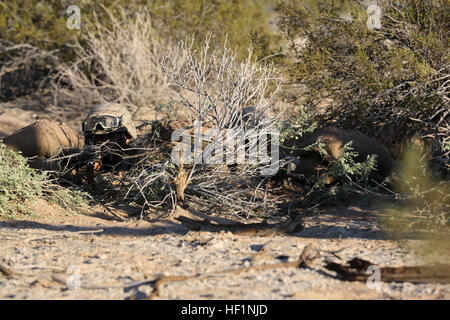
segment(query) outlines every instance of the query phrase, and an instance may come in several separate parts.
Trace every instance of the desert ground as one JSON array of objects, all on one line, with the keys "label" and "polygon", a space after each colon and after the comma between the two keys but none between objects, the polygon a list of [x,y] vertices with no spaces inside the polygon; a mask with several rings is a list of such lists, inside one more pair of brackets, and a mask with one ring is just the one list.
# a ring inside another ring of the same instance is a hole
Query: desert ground
[{"label": "desert ground", "polygon": [[[424,264],[422,260],[411,252],[411,246],[417,245],[418,240],[390,240],[376,225],[376,220],[371,211],[354,206],[334,209],[322,214],[304,217],[304,230],[289,235],[252,232],[235,234],[225,228],[221,231],[191,230],[182,225],[176,218],[181,215],[196,219],[201,217],[180,208],[171,217],[149,221],[138,220],[116,221],[114,216],[100,206],[93,207],[88,211],[73,215],[63,212],[57,208],[44,203],[37,203],[38,215],[18,221],[0,223],[1,265],[6,266],[11,273],[8,279],[3,275],[0,281],[0,299],[7,299],[446,299],[450,298],[450,284],[402,283],[381,283],[379,288],[369,288],[365,282],[340,281],[335,272],[323,268],[327,260],[342,263],[356,257],[370,261],[379,266],[412,266]],[[281,264],[297,261],[304,248],[310,244],[313,259],[307,267],[299,268]],[[127,211],[123,209],[116,212],[126,217]],[[162,279],[161,283],[156,288],[155,283]]]},{"label": "desert ground", "polygon": [[[438,257],[419,253],[426,243],[423,237],[413,233],[394,234],[381,227],[376,206],[365,201],[351,201],[350,205],[337,204],[323,209],[319,213],[301,212],[296,220],[290,221],[287,216],[273,217],[267,220],[255,219],[242,220],[225,212],[221,215],[202,213],[189,206],[179,206],[172,212],[147,213],[141,220],[140,209],[127,206],[115,207],[99,203],[75,212],[69,212],[42,199],[24,203],[35,213],[18,215],[13,219],[0,216],[0,300],[45,299],[124,299],[129,300],[152,299],[208,299],[266,300],[307,299],[360,300],[374,299],[393,300],[450,300],[450,284],[447,270],[445,279],[386,281],[383,274],[375,279],[367,269],[369,280],[351,281],[329,267],[331,263],[343,265],[356,258],[362,259],[372,266],[392,268],[429,266],[437,261],[444,266],[450,265],[450,255]],[[57,118],[80,133],[82,115],[76,102],[58,112],[49,95],[31,94],[0,103],[0,139],[39,119]],[[294,101],[306,92],[305,87],[299,85],[283,97],[283,101]],[[140,125],[155,118],[153,109],[135,124]],[[316,106],[319,112],[334,101],[327,98]],[[276,16],[270,26],[278,33]],[[135,89],[126,87],[123,92],[135,93]],[[298,46],[307,46],[300,37]],[[148,91],[153,93],[153,84],[149,84]],[[144,110],[147,105],[141,103],[139,107]],[[45,106],[53,106],[52,113]],[[400,65],[406,65],[408,61],[401,61]],[[144,69],[136,66],[135,72]],[[123,77],[113,80],[121,82]],[[58,113],[65,111],[69,116]],[[390,112],[386,119],[391,120]]]},{"label": "desert ground", "polygon": [[[412,237],[396,240],[379,228],[373,209],[359,205],[331,208],[320,214],[303,216],[303,228],[292,233],[251,231],[236,232],[231,228],[194,228],[184,225],[178,218],[182,216],[195,220],[203,220],[205,216],[192,210],[179,207],[175,212],[150,219],[141,220],[132,208],[106,208],[99,204],[78,213],[69,213],[44,201],[29,203],[36,213],[13,221],[0,221],[0,264],[3,268],[0,277],[0,299],[450,299],[450,284],[397,282],[381,282],[378,288],[369,287],[365,282],[342,281],[336,273],[325,268],[327,262],[343,263],[357,257],[381,266],[397,267],[424,265],[423,258],[415,254],[413,248],[423,242]],[[36,111],[11,108],[4,105],[0,120],[0,130],[6,135],[36,118]],[[292,265],[309,244],[311,260],[306,267],[298,267]],[[236,222],[211,215],[211,223]],[[126,221],[118,221],[117,216],[123,217]]]},{"label": "desert ground", "polygon": [[[206,217],[192,210],[179,207],[175,212],[141,221],[133,208],[106,208],[99,204],[78,213],[68,213],[59,207],[40,200],[30,204],[36,213],[11,221],[0,221],[0,264],[3,268],[0,278],[0,299],[450,299],[450,284],[397,282],[381,282],[378,288],[369,287],[365,282],[342,281],[336,273],[325,268],[326,262],[344,263],[356,257],[369,261],[381,267],[419,266],[426,262],[411,249],[423,242],[407,236],[403,239],[395,240],[379,228],[373,209],[359,205],[331,208],[319,214],[310,214],[303,217],[303,228],[293,233],[254,231],[236,232],[231,228],[191,228],[176,219],[181,216],[200,221]],[[0,118],[0,130],[3,136],[43,116],[31,103],[23,107],[3,103]],[[311,245],[310,255],[313,259],[304,267],[293,267],[307,245]],[[219,217],[210,216],[212,223],[237,222]],[[117,216],[123,217],[125,221],[118,221]]]}]

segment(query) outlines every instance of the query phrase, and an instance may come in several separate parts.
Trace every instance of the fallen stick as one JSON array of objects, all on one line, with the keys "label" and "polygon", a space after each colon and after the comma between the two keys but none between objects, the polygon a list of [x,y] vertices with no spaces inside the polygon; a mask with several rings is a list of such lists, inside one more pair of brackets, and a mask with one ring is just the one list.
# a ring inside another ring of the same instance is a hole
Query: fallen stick
[{"label": "fallen stick", "polygon": [[[435,265],[433,266],[417,266],[395,267],[379,267],[380,276],[380,280],[384,282],[407,282],[440,283],[450,283],[450,265]],[[372,275],[367,271],[369,267],[376,265],[368,261],[356,258],[349,260],[346,265],[330,262],[324,267],[327,269],[336,272],[343,281],[366,281]]]},{"label": "fallen stick", "polygon": [[8,279],[15,278],[13,277],[18,275],[21,276],[34,276],[37,274],[32,274],[16,271],[14,271],[5,266],[1,264],[0,265],[0,273],[2,274]]},{"label": "fallen stick", "polygon": [[260,223],[239,224],[233,223],[228,224],[222,223],[218,224],[214,224],[210,221],[206,219],[202,220],[195,220],[184,216],[180,216],[175,218],[190,229],[197,231],[213,231],[211,232],[229,231],[235,234],[248,235],[261,235],[284,234],[288,234],[298,232],[303,229],[303,225],[301,219],[295,218],[291,218],[284,222],[275,224],[268,224],[264,222]]},{"label": "fallen stick", "polygon": [[61,272],[65,272],[66,270],[66,268],[54,266],[36,265],[27,265],[29,266],[25,266],[13,267],[17,270],[18,269],[23,269],[21,270],[28,269],[47,269]]},{"label": "fallen stick", "polygon": [[148,298],[150,300],[160,296],[161,292],[162,286],[167,283],[184,281],[192,279],[204,279],[212,277],[231,275],[232,274],[234,275],[244,273],[251,271],[260,271],[271,270],[281,268],[304,268],[308,267],[312,259],[309,259],[308,256],[313,246],[309,243],[303,250],[298,260],[293,262],[278,263],[272,264],[261,265],[253,266],[237,269],[232,269],[220,271],[204,274],[199,275],[177,276],[163,276],[155,280],[154,285],[154,290]]}]

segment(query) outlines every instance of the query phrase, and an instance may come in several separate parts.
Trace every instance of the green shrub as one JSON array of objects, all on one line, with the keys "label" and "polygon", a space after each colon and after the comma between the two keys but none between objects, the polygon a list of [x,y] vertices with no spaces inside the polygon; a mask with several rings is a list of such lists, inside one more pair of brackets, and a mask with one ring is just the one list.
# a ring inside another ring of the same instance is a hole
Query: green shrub
[{"label": "green shrub", "polygon": [[[358,154],[352,149],[351,142],[344,145],[343,154],[338,158],[330,163],[327,169],[317,177],[313,177],[310,182],[312,186],[304,200],[303,205],[311,210],[312,209],[330,205],[335,206],[338,204],[348,203],[349,199],[353,201],[359,197],[359,201],[368,201],[367,196],[371,196],[379,190],[379,186],[373,186],[371,183],[370,175],[376,167],[376,156],[369,156],[364,162],[359,162],[355,161]],[[331,179],[332,183],[328,184]]]},{"label": "green shrub", "polygon": [[65,11],[67,6],[62,5],[62,1],[54,0],[43,1],[35,0],[17,0],[13,1],[7,0],[0,0],[0,39],[15,44],[27,43],[45,50],[61,49],[66,47],[72,38],[77,35],[77,30],[70,30],[66,27],[67,15]]},{"label": "green shrub", "polygon": [[438,179],[433,173],[426,162],[427,157],[426,152],[413,145],[409,145],[407,149],[402,156],[400,168],[397,173],[398,178],[396,179],[395,190],[398,194],[399,201],[384,211],[389,219],[382,219],[388,227],[393,228],[398,231],[426,230],[435,232],[438,231],[450,231],[450,181]]},{"label": "green shrub", "polygon": [[[370,175],[375,168],[377,163],[376,156],[371,156],[361,163],[355,160],[358,156],[357,152],[352,148],[352,141],[343,146],[343,154],[338,158],[329,162],[326,167],[315,176],[309,177],[306,182],[307,190],[301,205],[311,211],[330,205],[336,205],[342,203],[347,203],[349,199],[355,200],[356,196],[366,196],[378,191],[379,187],[372,184]],[[303,136],[307,135],[313,132],[317,129],[318,123],[314,120],[315,112],[301,104],[296,105],[297,114],[294,120],[290,120],[284,123],[279,127],[280,135],[280,142],[286,150],[291,149],[296,153],[300,152],[316,152],[324,157],[327,153],[324,141],[318,140],[314,143],[306,147],[300,148],[293,146],[289,148],[289,140],[301,140]],[[287,146],[284,141],[288,141]]]},{"label": "green shrub", "polygon": [[63,186],[58,184],[49,184],[44,195],[45,198],[48,202],[53,203],[65,209],[70,213],[74,213],[83,208],[87,208],[91,197],[88,193],[83,190],[67,186]]},{"label": "green shrub", "polygon": [[52,203],[54,203],[71,212],[85,206],[87,202],[88,196],[83,192],[69,188],[64,188],[51,182],[47,173],[42,173],[29,167],[26,159],[19,154],[7,148],[4,144],[0,142],[0,217],[14,217],[18,213],[32,214],[31,208],[24,203],[28,200],[32,201],[38,198],[42,198]]},{"label": "green shrub", "polygon": [[9,149],[2,143],[0,143],[0,216],[10,216],[17,212],[22,212],[29,213],[29,209],[24,204],[24,200],[32,200],[42,195],[43,189],[46,179],[46,175],[38,172],[28,166],[25,158],[13,151]]},{"label": "green shrub", "polygon": [[382,227],[396,238],[412,237],[424,240],[418,247],[415,246],[411,248],[425,259],[432,258],[435,262],[446,263],[450,249],[450,181],[439,179],[430,169],[427,163],[427,153],[422,149],[410,144],[402,156],[401,165],[396,175],[395,188],[397,201],[390,203],[383,202],[377,215]]},{"label": "green shrub", "polygon": [[386,144],[391,145],[417,133],[430,138],[434,159],[442,169],[450,159],[445,149],[449,133],[448,124],[448,87],[446,83],[450,71],[449,66],[450,4],[448,0],[402,1],[377,1],[384,11],[381,20],[381,30],[370,30],[367,26],[367,7],[354,0],[287,0],[278,2],[277,9],[280,16],[280,28],[290,41],[301,39],[306,41],[305,46],[299,48],[292,45],[296,58],[287,69],[294,80],[305,85],[307,89],[303,96],[304,102],[314,107],[322,103],[325,97],[333,101],[332,108],[321,118],[326,120],[331,118],[346,127],[352,127],[383,139]]},{"label": "green shrub", "polygon": [[188,35],[197,38],[197,49],[210,32],[214,35],[212,45],[222,47],[226,37],[229,46],[238,49],[238,58],[244,59],[248,56],[247,49],[253,44],[257,58],[261,58],[274,53],[272,42],[276,40],[276,36],[269,30],[266,9],[270,7],[272,1],[244,0],[236,0],[232,1],[226,0],[177,0],[173,1],[155,0],[146,2],[150,12],[154,18],[157,28],[166,37],[175,40],[184,40]]}]

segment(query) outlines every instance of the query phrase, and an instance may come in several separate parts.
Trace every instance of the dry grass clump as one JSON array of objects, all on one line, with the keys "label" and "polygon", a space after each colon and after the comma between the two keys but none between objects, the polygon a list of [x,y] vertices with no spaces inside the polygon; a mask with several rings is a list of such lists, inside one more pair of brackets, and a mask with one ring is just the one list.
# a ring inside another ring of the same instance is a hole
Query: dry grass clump
[{"label": "dry grass clump", "polygon": [[[63,108],[65,112],[71,112],[64,102],[71,101],[77,104],[77,112],[87,111],[94,103],[102,101],[112,101],[120,103],[128,107],[135,112],[141,107],[145,107],[156,103],[168,102],[174,91],[167,75],[162,69],[162,62],[166,57],[170,43],[161,40],[158,34],[153,28],[149,12],[143,9],[131,16],[123,10],[119,11],[121,15],[114,15],[104,8],[109,17],[107,21],[96,19],[85,28],[83,43],[77,42],[75,48],[77,55],[77,61],[69,66],[64,64],[60,66],[61,72],[57,78],[56,105]],[[70,90],[65,90],[68,84]]]}]

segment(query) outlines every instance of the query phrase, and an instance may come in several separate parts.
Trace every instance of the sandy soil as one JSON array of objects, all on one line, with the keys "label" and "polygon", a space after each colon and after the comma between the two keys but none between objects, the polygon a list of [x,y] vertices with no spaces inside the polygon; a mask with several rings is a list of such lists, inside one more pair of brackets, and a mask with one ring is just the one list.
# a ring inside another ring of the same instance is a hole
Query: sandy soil
[{"label": "sandy soil", "polygon": [[[126,221],[114,221],[115,217],[99,205],[79,214],[69,214],[56,207],[41,202],[34,205],[41,213],[13,221],[0,221],[0,263],[13,274],[8,278],[0,275],[0,299],[362,299],[450,299],[450,284],[381,283],[379,290],[371,289],[363,282],[349,282],[338,279],[335,273],[324,268],[325,261],[345,262],[354,257],[364,258],[380,266],[399,266],[424,264],[422,260],[411,252],[410,247],[417,244],[418,240],[389,241],[376,225],[376,220],[371,211],[356,207],[340,208],[321,214],[304,218],[305,229],[290,235],[276,234],[263,236],[234,234],[225,229],[219,232],[193,231],[181,224],[176,218],[181,215],[195,218],[195,214],[180,208],[170,217],[146,221],[130,218]],[[307,244],[312,244],[312,253],[316,258],[308,268],[283,267],[278,264],[296,261]],[[155,281],[165,276],[170,281],[161,283],[155,294]],[[251,266],[278,265],[278,267],[259,270]],[[186,278],[173,278],[177,276],[195,276]],[[119,214],[126,215],[127,211],[119,210]],[[228,270],[241,270],[235,274]]]},{"label": "sandy soil", "polygon": [[[371,289],[363,282],[341,281],[335,273],[324,268],[326,261],[345,262],[357,256],[380,266],[414,266],[426,263],[413,253],[411,247],[418,246],[420,241],[408,238],[396,242],[379,230],[373,212],[356,206],[332,209],[319,215],[304,217],[304,229],[295,234],[234,234],[225,228],[212,231],[194,231],[179,222],[178,216],[196,217],[196,213],[179,208],[173,215],[147,220],[138,220],[130,208],[116,210],[123,216],[131,215],[124,221],[116,221],[116,217],[99,205],[76,214],[70,214],[59,208],[40,201],[33,204],[36,215],[19,217],[14,221],[0,220],[0,299],[450,299],[450,284],[380,283],[379,290]],[[0,138],[5,136],[36,120],[47,116],[39,103],[29,99],[20,99],[0,105]],[[309,243],[315,260],[306,268],[289,267],[289,263],[296,261]],[[80,128],[80,118],[67,124],[74,129]],[[257,268],[265,265],[269,268]]]}]

